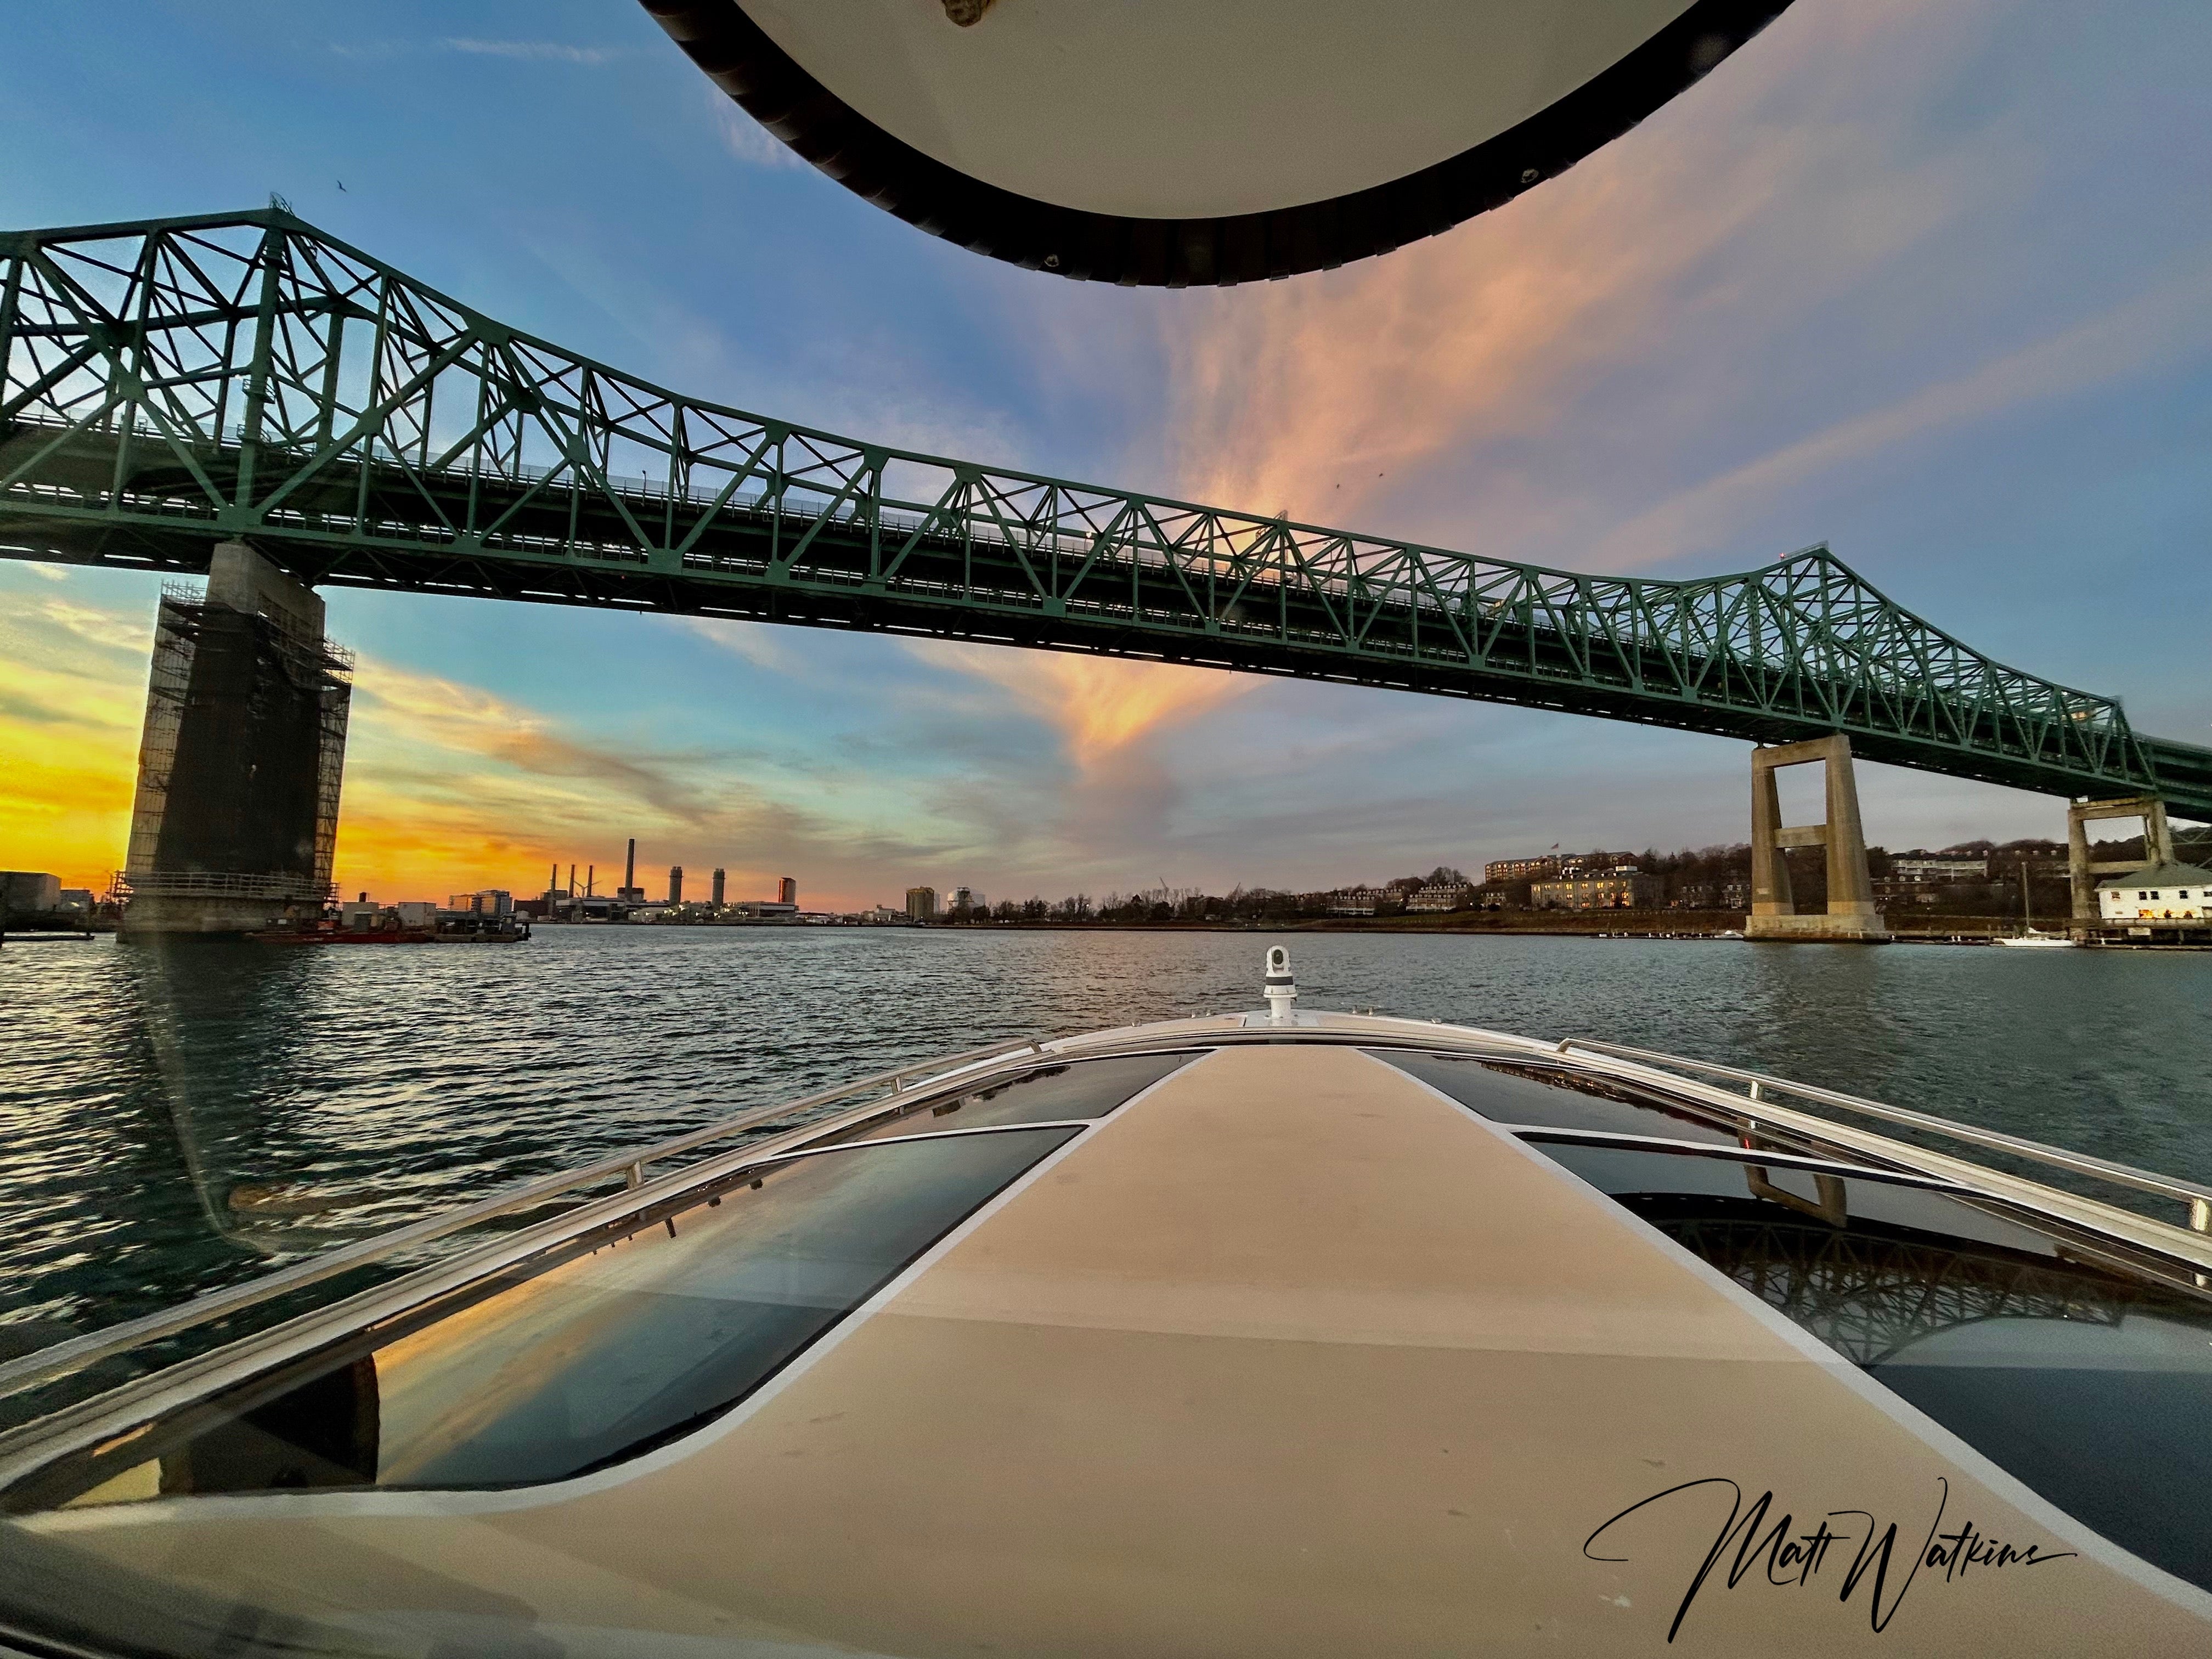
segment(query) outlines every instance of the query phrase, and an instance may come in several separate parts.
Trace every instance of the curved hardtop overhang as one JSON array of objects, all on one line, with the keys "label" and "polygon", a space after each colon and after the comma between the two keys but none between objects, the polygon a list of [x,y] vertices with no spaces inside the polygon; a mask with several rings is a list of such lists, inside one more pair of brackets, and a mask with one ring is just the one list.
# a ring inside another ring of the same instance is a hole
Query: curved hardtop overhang
[{"label": "curved hardtop overhang", "polygon": [[1331,268],[1432,235],[1512,199],[1617,137],[1697,81],[1784,9],[1790,0],[1144,0],[1109,9],[1006,0],[963,28],[921,0],[641,0],[702,70],[773,134],[850,190],[921,228],[983,254],[1068,276],[1147,286],[1226,285]]}]

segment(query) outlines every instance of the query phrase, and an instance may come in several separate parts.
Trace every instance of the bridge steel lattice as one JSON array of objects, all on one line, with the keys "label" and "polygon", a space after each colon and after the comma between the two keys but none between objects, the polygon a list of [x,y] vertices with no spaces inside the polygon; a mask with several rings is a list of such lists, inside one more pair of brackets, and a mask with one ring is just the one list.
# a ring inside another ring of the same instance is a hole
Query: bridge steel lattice
[{"label": "bridge steel lattice", "polygon": [[2066,796],[2157,795],[2183,815],[2212,819],[2212,750],[2135,732],[2118,702],[2002,665],[1890,602],[1821,547],[1748,574],[1687,581],[1577,574],[862,443],[675,394],[494,321],[275,208],[245,214],[0,234],[0,555],[174,573],[204,572],[216,543],[242,538],[305,581],[945,636],[1266,672],[1520,704],[1774,743],[1844,732],[1863,757]]},{"label": "bridge steel lattice", "polygon": [[1957,1239],[1907,1230],[1774,1222],[1731,1206],[1699,1214],[1692,1207],[1662,1200],[1630,1206],[1723,1273],[1863,1368],[1894,1360],[1925,1337],[1993,1320],[2033,1320],[2117,1326],[2132,1314],[2185,1316],[2193,1304],[2183,1293],[2082,1268],[2059,1259],[2035,1258],[1994,1249],[1960,1248]]}]

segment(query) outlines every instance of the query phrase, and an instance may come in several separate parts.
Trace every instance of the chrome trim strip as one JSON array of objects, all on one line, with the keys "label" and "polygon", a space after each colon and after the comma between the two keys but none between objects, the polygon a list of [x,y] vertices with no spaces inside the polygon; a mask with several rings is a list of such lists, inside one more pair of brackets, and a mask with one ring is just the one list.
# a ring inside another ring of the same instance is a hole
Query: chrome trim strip
[{"label": "chrome trim strip", "polygon": [[[1768,1089],[1895,1123],[1948,1136],[1986,1149],[2000,1151],[2054,1167],[2185,1201],[2212,1201],[2212,1187],[2026,1139],[1808,1085],[1801,1085],[1759,1073],[1611,1043],[1572,1039],[1561,1046],[1562,1052],[1596,1052],[1653,1065],[1674,1066]],[[1756,1095],[1749,1095],[1745,1104],[1755,1107],[1765,1103]]]},{"label": "chrome trim strip", "polygon": [[1111,1113],[1095,1118],[1045,1120],[1026,1122],[979,1126],[805,1146],[761,1158],[750,1165],[740,1165],[738,1170],[783,1164],[841,1152],[872,1150],[886,1146],[952,1139],[1048,1129],[1086,1129]]},{"label": "chrome trim strip", "polygon": [[[1865,1153],[1952,1182],[1972,1194],[2003,1203],[2040,1218],[2175,1263],[2203,1280],[2212,1270],[2212,1238],[2172,1223],[1983,1166],[1960,1157],[1928,1150],[1866,1130],[1769,1102],[1747,1111],[1745,1097],[1710,1085],[1623,1061],[1607,1062],[1595,1055],[1587,1069],[1595,1075],[1641,1083],[1662,1093],[1675,1092],[1689,1101],[1746,1115],[1754,1121]],[[1532,1046],[1534,1058],[1556,1055],[1555,1045]],[[2129,1271],[2145,1272],[2142,1263],[2133,1263]]]}]

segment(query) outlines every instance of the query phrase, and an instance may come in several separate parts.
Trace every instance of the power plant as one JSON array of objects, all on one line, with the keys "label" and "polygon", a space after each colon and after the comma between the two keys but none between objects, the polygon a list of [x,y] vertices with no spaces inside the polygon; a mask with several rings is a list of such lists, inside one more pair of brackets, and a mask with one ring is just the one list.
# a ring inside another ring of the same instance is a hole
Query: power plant
[{"label": "power plant", "polygon": [[686,900],[684,867],[679,864],[669,866],[665,900],[651,901],[635,881],[637,843],[634,837],[626,843],[624,881],[611,897],[596,893],[594,866],[586,866],[585,884],[579,889],[574,863],[568,864],[566,884],[561,881],[559,862],[549,864],[549,885],[541,897],[525,904],[531,914],[544,920],[602,922],[676,919],[696,921],[767,922],[799,921],[798,882],[789,875],[777,878],[775,898],[730,901],[726,868],[718,866],[712,871],[709,898]]}]

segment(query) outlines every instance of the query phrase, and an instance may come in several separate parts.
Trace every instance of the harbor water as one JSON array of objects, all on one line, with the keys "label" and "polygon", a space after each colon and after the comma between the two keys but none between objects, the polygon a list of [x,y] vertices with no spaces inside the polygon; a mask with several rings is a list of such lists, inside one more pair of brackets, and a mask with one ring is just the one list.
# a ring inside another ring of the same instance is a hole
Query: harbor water
[{"label": "harbor water", "polygon": [[477,948],[282,949],[238,943],[150,947],[110,939],[7,946],[0,970],[0,1353],[21,1352],[264,1273],[301,1253],[425,1216],[529,1178],[864,1074],[996,1041],[1256,1006],[1264,945],[1288,943],[1305,1006],[1431,1018],[1540,1036],[1602,1038],[1759,1069],[2203,1181],[2212,1172],[2212,954],[1752,945],[1741,941],[1333,933],[615,927],[544,927],[528,945]]}]

